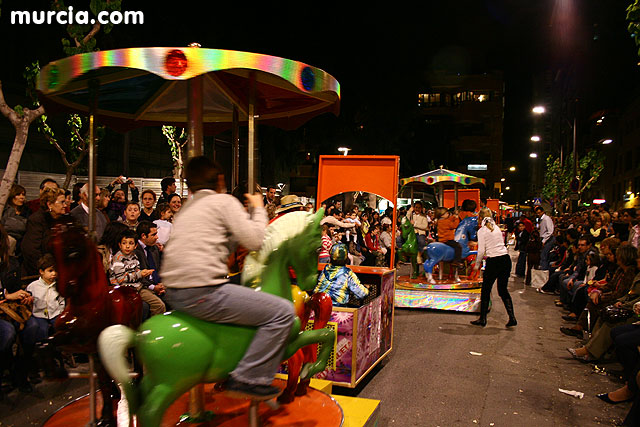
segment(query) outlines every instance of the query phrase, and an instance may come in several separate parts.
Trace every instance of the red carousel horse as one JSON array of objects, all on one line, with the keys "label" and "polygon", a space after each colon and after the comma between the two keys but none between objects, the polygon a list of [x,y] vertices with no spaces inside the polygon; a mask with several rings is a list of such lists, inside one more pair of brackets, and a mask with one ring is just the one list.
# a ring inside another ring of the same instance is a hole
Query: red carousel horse
[{"label": "red carousel horse", "polygon": [[[288,370],[288,375],[287,384],[282,394],[278,397],[278,401],[282,403],[289,403],[293,401],[296,396],[302,396],[307,393],[307,389],[310,383],[310,379],[305,381],[298,382],[302,366],[306,363],[312,363],[316,361],[317,357],[317,349],[318,343],[303,347],[296,352],[292,357],[287,360]],[[296,304],[296,313],[300,319],[301,323],[301,330],[305,331],[312,310],[314,314],[314,319],[313,330],[322,329],[327,325],[332,313],[332,299],[325,293],[314,293],[310,298],[304,291],[299,291],[299,297],[305,300],[303,305],[298,304],[298,299],[294,294],[294,300]]]},{"label": "red carousel horse", "polygon": [[58,276],[57,281],[57,291],[66,299],[66,307],[55,323],[55,334],[43,347],[44,352],[49,352],[49,357],[44,357],[50,364],[44,368],[50,375],[52,368],[56,370],[56,376],[60,377],[66,374],[62,365],[56,367],[51,364],[53,348],[74,353],[84,353],[95,356],[97,376],[103,398],[103,406],[99,425],[116,425],[113,400],[119,398],[119,391],[99,361],[97,354],[97,339],[102,330],[111,325],[120,324],[136,329],[142,321],[142,301],[138,293],[134,288],[125,286],[109,286],[101,258],[94,243],[85,235],[84,230],[71,223],[55,224],[50,244],[55,259]]}]

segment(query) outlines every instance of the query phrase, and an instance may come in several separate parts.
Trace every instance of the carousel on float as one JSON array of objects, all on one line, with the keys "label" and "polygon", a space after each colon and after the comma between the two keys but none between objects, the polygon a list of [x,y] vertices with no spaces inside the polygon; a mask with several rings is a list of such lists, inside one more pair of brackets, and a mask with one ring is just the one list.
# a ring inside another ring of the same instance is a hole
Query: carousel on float
[{"label": "carousel on float", "polygon": [[[46,426],[111,425],[118,425],[164,426],[205,422],[209,425],[260,425],[263,420],[270,425],[344,425],[369,425],[376,422],[378,402],[330,395],[331,383],[310,378],[314,375],[329,378],[326,367],[333,368],[341,358],[335,351],[336,329],[321,327],[328,323],[326,298],[316,295],[297,305],[301,321],[295,323],[286,352],[302,382],[290,379],[284,404],[230,398],[225,395],[223,383],[248,346],[254,333],[250,328],[207,323],[176,311],[152,317],[141,324],[141,301],[134,295],[123,295],[130,290],[108,286],[93,240],[69,224],[57,227],[53,247],[59,270],[58,289],[67,299],[67,305],[57,324],[50,351],[58,349],[90,354],[90,394],[61,408],[45,422]],[[96,178],[95,125],[103,124],[120,131],[165,123],[188,127],[187,156],[191,157],[203,154],[203,135],[232,127],[233,161],[232,186],[239,183],[239,125],[248,125],[248,188],[254,188],[255,125],[262,123],[292,130],[318,114],[339,111],[340,88],[338,82],[323,70],[298,62],[273,56],[192,46],[184,48],[133,48],[80,54],[50,63],[39,74],[38,89],[49,114],[57,110],[87,113],[90,118],[89,155],[89,187],[93,189]],[[319,244],[321,210],[318,214],[291,213],[272,223],[266,233],[282,244],[268,252],[253,254],[256,274],[243,274],[243,284],[250,286],[259,281],[261,290],[294,300],[289,281],[272,281],[267,277],[285,277],[289,265],[303,273],[299,277],[315,277]],[[89,233],[95,229],[95,200],[89,197]],[[316,282],[304,279],[297,283],[303,291],[314,289]],[[64,376],[62,364],[50,362],[53,375]],[[312,310],[319,321],[304,330]],[[393,313],[393,286],[386,310]],[[390,329],[383,344],[391,350]],[[360,335],[368,335],[369,326],[365,325]],[[102,394],[96,393],[96,377]],[[362,351],[373,351],[373,344]]]},{"label": "carousel on float", "polygon": [[[417,262],[419,250],[413,226],[405,217],[399,221],[403,244],[398,248],[399,260],[405,259],[411,263],[411,269],[398,275],[396,283],[395,306],[399,308],[421,308],[468,312],[479,312],[481,283],[477,276],[473,274],[472,266],[477,250],[477,218],[475,212],[463,212],[464,217],[457,226],[454,238],[462,248],[463,274],[459,274],[449,266],[454,257],[454,249],[444,243],[434,242],[428,244],[426,249],[422,254],[423,264]],[[437,191],[438,206],[448,208],[459,207],[463,199],[475,200],[478,209],[480,205],[480,189],[458,189],[462,186],[484,185],[484,179],[441,168],[419,175],[402,179],[400,193],[409,189],[411,204],[414,200],[414,191],[429,186],[435,186]],[[445,186],[454,187],[447,190]]]}]

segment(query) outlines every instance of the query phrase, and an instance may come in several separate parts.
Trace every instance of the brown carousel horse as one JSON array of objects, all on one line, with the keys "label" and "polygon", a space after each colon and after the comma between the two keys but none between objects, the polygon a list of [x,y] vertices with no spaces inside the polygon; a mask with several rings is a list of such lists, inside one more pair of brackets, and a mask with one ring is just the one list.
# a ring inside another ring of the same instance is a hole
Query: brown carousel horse
[{"label": "brown carousel horse", "polygon": [[97,339],[102,330],[111,325],[120,324],[136,329],[142,321],[142,301],[138,293],[134,288],[125,286],[109,286],[101,258],[94,243],[85,235],[84,230],[71,223],[55,224],[50,244],[55,259],[58,276],[56,285],[59,294],[65,297],[66,307],[55,323],[55,335],[40,349],[50,357],[45,357],[45,369],[50,377],[53,369],[57,378],[65,376],[63,365],[54,366],[52,355],[54,348],[73,353],[84,353],[95,356],[95,367],[103,398],[103,406],[99,425],[116,425],[113,400],[119,398],[119,391],[99,361],[97,354]]}]

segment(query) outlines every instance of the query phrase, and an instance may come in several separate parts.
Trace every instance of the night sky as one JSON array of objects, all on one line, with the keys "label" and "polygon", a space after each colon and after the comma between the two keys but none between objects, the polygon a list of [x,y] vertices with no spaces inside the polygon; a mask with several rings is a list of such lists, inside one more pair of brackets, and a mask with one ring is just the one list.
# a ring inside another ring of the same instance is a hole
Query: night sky
[{"label": "night sky", "polygon": [[[101,34],[97,41],[102,49],[141,46],[184,46],[196,40],[204,47],[249,51],[280,56],[308,63],[323,69],[339,80],[342,89],[341,116],[334,122],[336,139],[354,137],[345,130],[364,122],[377,126],[374,133],[380,143],[371,145],[375,151],[384,151],[384,138],[396,144],[415,144],[411,137],[411,121],[405,119],[415,108],[417,94],[428,85],[426,74],[435,68],[461,74],[503,70],[505,79],[504,157],[506,161],[525,163],[532,123],[530,109],[533,103],[533,84],[536,76],[552,73],[561,66],[576,69],[576,84],[585,94],[586,110],[623,107],[635,93],[638,69],[636,49],[626,30],[625,9],[631,0],[586,1],[568,0],[512,1],[506,0],[428,1],[416,6],[413,2],[374,2],[355,5],[350,2],[293,2],[283,6],[268,1],[255,6],[248,2],[234,2],[237,6],[218,6],[223,2],[136,2],[124,0],[123,9],[145,11],[145,24],[141,26],[119,26],[109,35]],[[47,10],[49,2],[3,0],[0,21],[0,41],[4,55],[0,76],[9,92],[18,91],[22,82],[21,71],[25,64],[35,59],[45,64],[64,55],[59,43],[65,29],[56,24],[39,26],[13,26],[9,24],[9,11],[27,8]],[[65,2],[79,9],[85,2]],[[366,149],[353,142],[355,152]]]}]

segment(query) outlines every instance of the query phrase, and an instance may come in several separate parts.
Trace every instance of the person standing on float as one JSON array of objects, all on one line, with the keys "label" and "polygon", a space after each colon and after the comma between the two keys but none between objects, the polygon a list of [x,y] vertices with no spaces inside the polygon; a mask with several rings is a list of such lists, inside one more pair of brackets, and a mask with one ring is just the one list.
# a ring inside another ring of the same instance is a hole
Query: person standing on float
[{"label": "person standing on float", "polygon": [[481,310],[479,319],[471,322],[471,324],[484,327],[487,322],[487,314],[493,285],[497,278],[498,286],[498,292],[504,303],[509,319],[505,327],[510,327],[518,325],[514,314],[513,303],[508,291],[508,282],[511,270],[511,260],[504,242],[502,232],[493,220],[491,211],[487,208],[482,208],[479,213],[478,217],[478,221],[481,225],[477,233],[478,241],[478,250],[474,270],[479,270],[485,254],[487,258],[485,270],[483,276],[481,295]]}]

